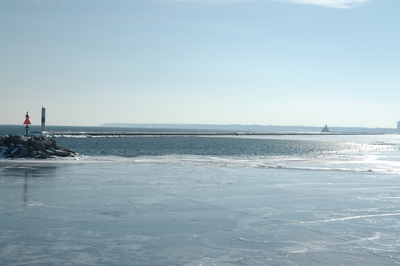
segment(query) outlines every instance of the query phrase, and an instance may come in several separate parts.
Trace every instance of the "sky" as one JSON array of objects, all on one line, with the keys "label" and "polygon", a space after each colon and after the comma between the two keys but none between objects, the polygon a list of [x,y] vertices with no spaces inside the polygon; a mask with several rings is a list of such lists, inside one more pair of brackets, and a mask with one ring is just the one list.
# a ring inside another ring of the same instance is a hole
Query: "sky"
[{"label": "sky", "polygon": [[40,124],[42,105],[46,108],[46,124],[51,125],[98,126],[104,123],[159,123],[324,126],[379,127],[395,128],[400,116],[400,1],[396,0],[117,0],[113,1],[87,0],[0,0],[0,124],[23,124],[27,110],[32,124]]}]

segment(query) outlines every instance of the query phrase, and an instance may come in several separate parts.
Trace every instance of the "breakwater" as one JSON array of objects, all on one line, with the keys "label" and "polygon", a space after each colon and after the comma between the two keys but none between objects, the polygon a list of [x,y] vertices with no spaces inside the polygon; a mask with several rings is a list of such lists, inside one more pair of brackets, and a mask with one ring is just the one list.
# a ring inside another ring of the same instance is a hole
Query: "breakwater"
[{"label": "breakwater", "polygon": [[75,152],[69,149],[65,149],[58,145],[56,141],[49,137],[38,135],[26,137],[26,136],[13,135],[0,136],[0,158],[50,158],[60,156],[60,157],[75,156]]},{"label": "breakwater", "polygon": [[47,132],[48,135],[55,137],[77,136],[100,137],[162,137],[187,136],[249,136],[282,136],[289,135],[287,136],[306,135],[314,136],[323,135],[384,135],[384,133],[371,133],[343,132],[279,132],[80,132],[72,131],[70,132]]}]

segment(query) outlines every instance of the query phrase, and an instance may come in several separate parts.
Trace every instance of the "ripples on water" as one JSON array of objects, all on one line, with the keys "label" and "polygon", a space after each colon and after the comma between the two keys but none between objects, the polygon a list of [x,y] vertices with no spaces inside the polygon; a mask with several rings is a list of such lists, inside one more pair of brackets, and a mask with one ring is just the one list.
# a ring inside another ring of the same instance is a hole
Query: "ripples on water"
[{"label": "ripples on water", "polygon": [[291,140],[267,139],[232,138],[216,137],[145,137],[141,138],[127,137],[115,137],[111,138],[58,138],[57,141],[61,146],[70,148],[81,154],[90,155],[112,155],[128,157],[156,155],[198,155],[221,156],[285,156],[308,157],[315,157],[325,156],[330,153],[350,149],[355,145],[340,143],[313,141]]},{"label": "ripples on water", "polygon": [[[396,148],[400,145],[400,140],[397,135],[389,136],[380,135],[348,136],[338,136],[320,135],[298,136],[293,135],[284,137],[274,136],[245,137],[247,136],[226,137],[218,136],[210,137],[188,136],[158,137],[89,137],[81,136],[56,138],[57,142],[65,148],[69,148],[80,154],[91,156],[120,156],[127,157],[173,155],[194,155],[243,157],[260,156],[278,156],[312,158],[330,158],[344,151],[358,151],[372,145],[379,148],[385,148],[389,145]],[[59,131],[66,132],[70,131],[75,132],[161,132],[156,129],[145,129],[94,127],[51,127],[50,131],[55,132]],[[4,126],[0,127],[0,135],[21,133],[23,126]],[[182,132],[179,130],[165,129],[164,132]],[[39,127],[32,126],[31,131],[39,130]]]}]

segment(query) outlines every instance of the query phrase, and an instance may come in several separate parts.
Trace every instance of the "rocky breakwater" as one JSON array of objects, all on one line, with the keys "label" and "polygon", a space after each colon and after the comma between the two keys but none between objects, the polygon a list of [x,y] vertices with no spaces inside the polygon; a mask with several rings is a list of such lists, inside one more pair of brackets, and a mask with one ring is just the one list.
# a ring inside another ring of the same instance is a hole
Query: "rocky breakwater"
[{"label": "rocky breakwater", "polygon": [[58,156],[65,157],[75,157],[75,152],[69,149],[65,149],[58,145],[54,139],[40,135],[36,135],[31,137],[9,135],[11,136],[0,136],[0,157],[11,158],[53,158]]}]

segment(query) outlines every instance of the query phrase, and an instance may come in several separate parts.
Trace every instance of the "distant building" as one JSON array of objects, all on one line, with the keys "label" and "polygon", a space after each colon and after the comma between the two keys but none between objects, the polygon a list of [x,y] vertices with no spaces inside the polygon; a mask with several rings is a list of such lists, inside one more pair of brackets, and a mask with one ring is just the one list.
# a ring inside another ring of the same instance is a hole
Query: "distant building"
[{"label": "distant building", "polygon": [[328,128],[326,124],[325,127],[322,128],[321,132],[330,132],[329,128]]},{"label": "distant building", "polygon": [[397,124],[397,132],[400,133],[400,121],[398,121]]}]

